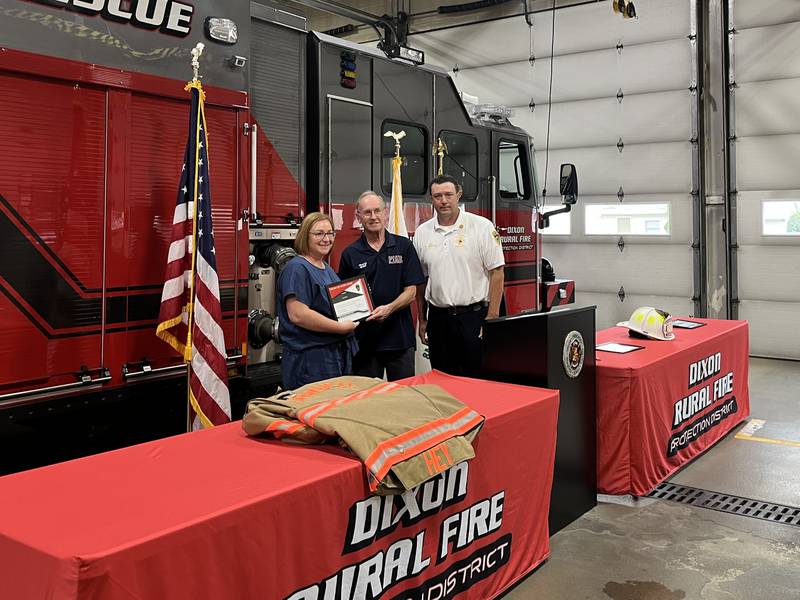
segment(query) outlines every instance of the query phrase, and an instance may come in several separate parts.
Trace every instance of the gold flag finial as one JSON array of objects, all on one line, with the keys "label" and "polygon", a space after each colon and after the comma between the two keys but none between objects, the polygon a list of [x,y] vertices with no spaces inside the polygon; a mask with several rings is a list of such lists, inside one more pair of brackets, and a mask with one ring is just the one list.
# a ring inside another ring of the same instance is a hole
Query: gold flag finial
[{"label": "gold flag finial", "polygon": [[447,152],[447,146],[441,138],[437,138],[437,143],[434,150],[439,159],[437,175],[443,175],[443,159]]}]

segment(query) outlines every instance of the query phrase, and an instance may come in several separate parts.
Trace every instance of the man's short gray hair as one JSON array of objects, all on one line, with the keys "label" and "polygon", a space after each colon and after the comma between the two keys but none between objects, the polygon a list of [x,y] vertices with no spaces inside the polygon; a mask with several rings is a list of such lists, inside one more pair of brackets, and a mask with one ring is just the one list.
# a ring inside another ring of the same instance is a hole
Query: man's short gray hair
[{"label": "man's short gray hair", "polygon": [[356,209],[360,209],[360,201],[367,197],[374,196],[378,198],[381,202],[382,208],[386,208],[386,202],[382,195],[372,190],[367,190],[360,194],[357,200],[356,205]]}]

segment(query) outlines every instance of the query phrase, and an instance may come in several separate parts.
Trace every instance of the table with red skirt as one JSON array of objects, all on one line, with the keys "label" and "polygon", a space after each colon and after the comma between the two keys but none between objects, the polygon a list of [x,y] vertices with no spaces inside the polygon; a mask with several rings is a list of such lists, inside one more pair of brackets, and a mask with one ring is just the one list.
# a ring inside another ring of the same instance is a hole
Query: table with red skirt
[{"label": "table with red skirt", "polygon": [[486,417],[473,460],[456,465],[401,496],[370,496],[362,463],[342,449],[329,446],[302,446],[273,440],[246,438],[238,422],[0,478],[0,577],[3,598],[21,600],[38,598],[118,600],[145,599],[260,598],[302,600],[344,598],[452,598],[492,599],[534,569],[549,556],[548,511],[552,481],[559,392],[431,373],[409,379],[405,383],[435,383]]},{"label": "table with red skirt", "polygon": [[703,325],[693,329],[674,328],[675,339],[668,341],[634,338],[629,335],[627,328],[618,326],[597,332],[597,345],[610,342],[642,347],[629,353],[619,354],[597,350],[597,424],[598,490],[607,494],[644,496],[672,474],[705,451],[749,416],[748,365],[748,325],[746,321],[686,318]]}]

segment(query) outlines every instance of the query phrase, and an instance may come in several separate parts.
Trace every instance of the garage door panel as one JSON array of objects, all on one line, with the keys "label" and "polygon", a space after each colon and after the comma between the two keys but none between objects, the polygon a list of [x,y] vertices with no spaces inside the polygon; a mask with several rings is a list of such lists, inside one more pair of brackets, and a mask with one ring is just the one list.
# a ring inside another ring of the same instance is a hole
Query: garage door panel
[{"label": "garage door panel", "polygon": [[800,21],[800,3],[796,0],[769,0],[767,11],[763,2],[738,0],[734,4],[733,20],[737,29],[751,28],[796,21]]},{"label": "garage door panel", "polygon": [[[560,163],[575,163],[579,181],[579,191],[588,195],[616,195],[621,185],[625,194],[669,193],[689,193],[691,189],[691,145],[688,141],[667,143],[626,145],[621,154],[616,147],[578,148],[551,151],[547,179],[553,187],[558,186]],[[541,184],[544,180],[545,154],[538,143],[536,161]]]},{"label": "garage door panel", "polygon": [[800,302],[786,302],[742,300],[739,306],[739,318],[748,320],[750,327],[750,355],[785,358],[800,359],[800,308]]},{"label": "garage door panel", "polygon": [[734,69],[737,83],[800,77],[800,63],[797,59],[797,50],[800,46],[800,21],[777,25],[740,30],[734,39],[735,64]]},{"label": "garage door panel", "polygon": [[628,319],[633,311],[640,306],[653,306],[677,316],[692,316],[693,310],[693,302],[686,298],[671,296],[633,295],[626,295],[624,302],[621,302],[616,294],[601,293],[582,290],[576,283],[576,306],[588,306],[593,305],[597,306],[597,322],[596,326],[598,330],[605,329]]},{"label": "garage door panel", "polygon": [[[690,119],[690,95],[688,91],[666,92],[625,96],[622,104],[615,98],[607,98],[572,102],[554,103],[550,117],[550,147],[554,149],[597,146],[615,146],[621,137],[625,144],[631,144],[689,140],[691,136]],[[512,107],[515,112],[512,122],[527,131],[538,145],[544,144],[547,136],[548,105],[537,106],[533,112],[527,105]]]},{"label": "garage door panel", "polygon": [[756,300],[773,300],[789,302],[800,299],[800,246],[767,246],[741,245],[737,254],[739,270],[739,295],[741,299]]},{"label": "garage door panel", "polygon": [[[689,31],[689,18],[685,0],[662,0],[647,7],[647,20],[624,20],[610,10],[607,4],[599,3],[593,5],[563,8],[557,12],[555,27],[555,52],[556,56],[612,48],[620,41],[627,47],[653,41],[685,38]],[[492,65],[517,60],[527,60],[530,50],[528,26],[522,18],[516,17],[468,26],[409,36],[411,45],[426,51],[426,56],[435,56],[437,63],[450,69],[455,65],[468,66]],[[534,16],[534,56],[549,56],[551,43],[551,13],[544,13]],[[574,35],[574,31],[580,31],[582,35]],[[469,44],[464,43],[465,39],[471,40]]]},{"label": "garage door panel", "polygon": [[800,133],[800,78],[771,81],[746,83],[739,85],[735,92],[736,126],[736,134],[740,137],[771,135],[791,133]]},{"label": "garage door panel", "polygon": [[677,245],[661,246],[657,248],[651,246],[626,244],[624,251],[620,252],[614,241],[607,244],[552,244],[543,249],[543,255],[550,259],[558,276],[576,280],[576,288],[616,294],[622,285],[627,293],[638,294],[671,295],[681,294],[692,297],[692,271],[685,266],[692,264],[692,247]]},{"label": "garage door panel", "polygon": [[[624,95],[687,89],[690,82],[689,43],[682,39],[630,47],[620,53],[613,49],[576,55],[557,56],[554,63],[553,102],[616,97],[618,90],[622,88]],[[454,76],[458,89],[478,97],[481,103],[497,103],[516,106],[527,106],[531,99],[538,105],[548,103],[550,69],[549,58],[536,59],[533,67],[526,61],[476,68],[461,68]],[[659,74],[658,78],[651,77],[655,71]]]},{"label": "garage door panel", "polygon": [[789,134],[740,138],[736,142],[736,166],[737,184],[739,190],[792,189],[800,188],[800,134]]}]

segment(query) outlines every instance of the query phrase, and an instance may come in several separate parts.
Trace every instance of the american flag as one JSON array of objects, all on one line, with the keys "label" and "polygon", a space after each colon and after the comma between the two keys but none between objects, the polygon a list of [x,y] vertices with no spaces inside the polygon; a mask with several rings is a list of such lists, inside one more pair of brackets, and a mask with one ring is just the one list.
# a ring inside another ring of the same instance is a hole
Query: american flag
[{"label": "american flag", "polygon": [[[192,82],[187,87],[191,92],[190,127],[172,227],[172,239],[169,249],[156,335],[180,352],[189,366],[189,386],[190,420],[193,429],[223,424],[232,420],[227,377],[226,358],[212,221],[207,140],[204,110],[204,93],[199,83]],[[193,255],[194,239],[197,239],[197,252]]]}]

